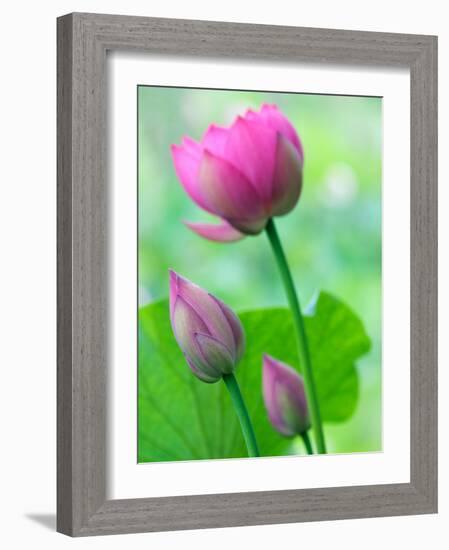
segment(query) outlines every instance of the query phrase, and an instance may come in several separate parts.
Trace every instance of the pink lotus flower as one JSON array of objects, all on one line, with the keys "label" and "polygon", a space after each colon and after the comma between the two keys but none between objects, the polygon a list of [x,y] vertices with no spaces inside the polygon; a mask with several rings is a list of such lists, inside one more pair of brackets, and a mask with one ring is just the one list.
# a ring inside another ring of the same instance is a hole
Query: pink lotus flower
[{"label": "pink lotus flower", "polygon": [[303,379],[298,372],[286,364],[267,355],[264,355],[263,362],[263,396],[270,420],[274,427],[282,434],[286,436],[300,435],[307,431],[310,427],[309,414]]},{"label": "pink lotus flower", "polygon": [[170,270],[170,318],[175,337],[193,373],[203,381],[211,383],[220,380],[222,376],[233,372],[244,351],[245,343],[243,328],[237,316],[229,307],[206,291]]},{"label": "pink lotus flower", "polygon": [[193,223],[187,224],[193,231],[209,240],[227,242],[240,239],[246,234],[257,234],[264,229],[269,218],[286,214],[292,210],[298,201],[302,185],[303,149],[297,133],[287,118],[273,105],[264,104],[259,112],[248,110],[243,117],[239,116],[228,129],[211,124],[200,142],[184,136],[181,146],[172,145],[171,150],[177,175],[190,198],[203,209],[221,218],[221,223],[216,225]]}]

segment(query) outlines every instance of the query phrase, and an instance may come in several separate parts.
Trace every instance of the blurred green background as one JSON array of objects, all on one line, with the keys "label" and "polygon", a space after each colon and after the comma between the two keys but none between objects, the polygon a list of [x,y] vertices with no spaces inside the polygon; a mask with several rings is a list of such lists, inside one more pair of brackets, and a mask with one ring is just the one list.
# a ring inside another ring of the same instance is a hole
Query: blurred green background
[{"label": "blurred green background", "polygon": [[361,386],[357,410],[348,422],[324,425],[329,452],[368,451],[381,450],[381,247],[382,107],[381,98],[208,90],[138,86],[139,306],[168,296],[168,269],[172,268],[210,291],[238,311],[273,305],[286,305],[284,293],[266,236],[248,237],[238,243],[220,244],[209,242],[195,235],[183,225],[182,220],[207,221],[214,219],[196,206],[186,195],[176,177],[170,153],[170,145],[181,141],[183,134],[199,140],[210,123],[226,125],[248,108],[258,109],[264,102],[275,103],[292,122],[301,138],[305,152],[304,185],[302,196],[294,212],[276,220],[303,307],[319,289],[331,292],[350,305],[361,318],[372,341],[372,349],[357,365]]}]

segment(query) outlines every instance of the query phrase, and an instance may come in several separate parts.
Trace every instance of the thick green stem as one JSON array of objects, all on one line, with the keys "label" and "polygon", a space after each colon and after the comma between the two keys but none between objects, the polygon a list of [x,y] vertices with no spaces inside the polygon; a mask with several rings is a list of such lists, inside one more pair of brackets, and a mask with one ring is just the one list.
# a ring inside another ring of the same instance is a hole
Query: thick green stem
[{"label": "thick green stem", "polygon": [[273,220],[271,219],[267,222],[266,231],[273,250],[285,289],[292,314],[295,328],[300,363],[302,368],[311,416],[313,430],[315,438],[318,453],[326,453],[326,449],[317,394],[316,386],[313,374],[304,322],[291,273],[275,226]]},{"label": "thick green stem", "polygon": [[251,421],[244,401],[236,378],[233,373],[223,375],[223,380],[230,394],[236,413],[238,417],[248,452],[248,456],[253,457],[258,457],[260,456],[256,439]]},{"label": "thick green stem", "polygon": [[313,450],[311,442],[307,431],[303,433],[302,432],[301,437],[302,439],[307,452],[310,455],[314,455]]}]

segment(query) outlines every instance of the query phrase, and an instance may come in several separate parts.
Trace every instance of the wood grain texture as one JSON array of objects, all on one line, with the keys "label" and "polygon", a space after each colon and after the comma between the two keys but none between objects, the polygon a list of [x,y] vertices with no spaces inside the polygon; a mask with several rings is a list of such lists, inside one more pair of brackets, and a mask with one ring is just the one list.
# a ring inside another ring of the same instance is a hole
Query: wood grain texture
[{"label": "wood grain texture", "polygon": [[58,504],[57,527],[59,531],[69,533],[72,527],[72,504],[73,500],[72,483],[72,383],[71,379],[72,367],[72,260],[71,252],[72,244],[71,222],[72,218],[71,174],[72,160],[71,138],[72,114],[72,57],[70,53],[72,45],[72,27],[70,17],[58,20],[57,67],[57,94],[58,98],[57,115],[58,152],[57,157],[57,260],[57,316],[58,320],[57,339],[57,500]]},{"label": "wood grain texture", "polygon": [[[57,531],[74,536],[296,522],[437,512],[437,38],[430,36],[222,23],[90,14],[71,14],[58,19],[58,482]],[[106,501],[106,395],[108,352],[108,194],[106,165],[106,51],[114,49],[160,54],[218,58],[245,58],[282,62],[309,62],[409,67],[411,75],[411,481],[404,484],[172,497]]]}]

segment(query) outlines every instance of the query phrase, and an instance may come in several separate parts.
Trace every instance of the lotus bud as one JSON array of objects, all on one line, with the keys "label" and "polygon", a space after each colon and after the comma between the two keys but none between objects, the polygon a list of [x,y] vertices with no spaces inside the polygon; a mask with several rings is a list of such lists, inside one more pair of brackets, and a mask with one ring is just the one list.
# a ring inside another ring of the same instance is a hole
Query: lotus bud
[{"label": "lotus bud", "polygon": [[286,214],[295,207],[302,189],[303,149],[298,136],[292,124],[279,110],[277,106],[264,104],[258,112],[248,110],[244,116],[239,116],[228,129],[211,124],[199,143],[186,136],[180,145],[172,145],[171,149],[176,173],[187,194],[201,208],[219,217],[221,222],[217,225],[188,223],[188,227],[202,237],[214,241],[229,242],[241,239],[246,235],[258,234],[264,229],[269,218]]},{"label": "lotus bud", "polygon": [[212,383],[220,380],[224,374],[229,374],[233,372],[244,351],[245,341],[242,325],[234,312],[226,305],[203,289],[170,270],[170,318],[175,337],[193,373],[204,382]]},{"label": "lotus bud", "polygon": [[268,355],[264,355],[263,362],[263,394],[265,405],[269,418],[275,429],[285,436],[291,436],[304,434],[310,427],[309,413],[303,379],[301,375],[291,367],[284,363],[275,359]]}]

